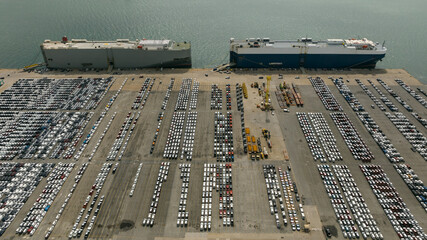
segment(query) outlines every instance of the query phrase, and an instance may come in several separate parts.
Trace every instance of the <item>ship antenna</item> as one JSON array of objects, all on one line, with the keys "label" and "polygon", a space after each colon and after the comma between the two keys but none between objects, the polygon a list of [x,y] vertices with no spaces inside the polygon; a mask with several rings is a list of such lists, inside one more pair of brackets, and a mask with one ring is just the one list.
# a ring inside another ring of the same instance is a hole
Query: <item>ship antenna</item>
[{"label": "ship antenna", "polygon": [[385,39],[382,45],[384,48],[385,44]]}]

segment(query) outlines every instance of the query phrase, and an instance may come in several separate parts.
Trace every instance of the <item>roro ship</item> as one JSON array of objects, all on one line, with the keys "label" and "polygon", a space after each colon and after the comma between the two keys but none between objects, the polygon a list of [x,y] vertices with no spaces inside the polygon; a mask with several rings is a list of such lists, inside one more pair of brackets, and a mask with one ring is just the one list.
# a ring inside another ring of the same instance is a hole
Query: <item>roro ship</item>
[{"label": "roro ship", "polygon": [[239,68],[375,68],[376,64],[384,58],[387,50],[383,43],[374,42],[365,38],[359,39],[328,39],[324,41],[315,41],[310,38],[303,38],[296,40],[271,40],[268,38],[249,38],[245,40],[237,40],[230,38],[230,65]]},{"label": "roro ship", "polygon": [[63,37],[61,41],[57,41],[45,40],[41,45],[41,49],[46,66],[53,69],[83,69],[87,68],[102,69],[108,69],[119,68],[123,69],[134,68],[155,68],[159,67],[172,68],[189,68],[192,66],[191,57],[191,43],[187,42],[177,42],[170,40],[151,40],[145,39],[132,41],[128,39],[118,39],[115,41],[89,41],[85,39],[73,39],[69,41],[67,37]]}]

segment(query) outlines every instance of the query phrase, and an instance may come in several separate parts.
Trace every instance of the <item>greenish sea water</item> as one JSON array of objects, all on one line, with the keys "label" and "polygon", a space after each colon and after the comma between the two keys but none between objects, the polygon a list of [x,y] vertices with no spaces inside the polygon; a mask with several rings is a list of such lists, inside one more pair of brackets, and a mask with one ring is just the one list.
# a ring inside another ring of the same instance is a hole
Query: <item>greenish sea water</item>
[{"label": "greenish sea water", "polygon": [[192,49],[193,67],[198,68],[212,67],[221,63],[228,62],[229,37],[239,38],[256,37],[268,37],[272,39],[295,39],[308,36],[314,39],[363,37],[380,42],[385,40],[388,52],[384,60],[377,65],[380,68],[404,68],[417,78],[427,83],[427,69],[426,65],[427,55],[427,0],[360,0],[356,1],[334,0],[167,0],[16,0],[0,0],[0,68],[19,68],[42,60],[39,46],[45,39],[60,40],[63,35],[73,38],[85,38],[89,40],[113,40],[119,38],[139,39],[144,38],[158,39],[163,38],[179,41],[191,41]]}]

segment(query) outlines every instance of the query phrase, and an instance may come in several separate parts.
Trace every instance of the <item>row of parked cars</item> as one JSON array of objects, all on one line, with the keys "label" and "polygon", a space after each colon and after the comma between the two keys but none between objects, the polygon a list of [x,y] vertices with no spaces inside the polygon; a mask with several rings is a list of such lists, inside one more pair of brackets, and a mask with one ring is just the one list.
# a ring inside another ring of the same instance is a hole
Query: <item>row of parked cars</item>
[{"label": "row of parked cars", "polygon": [[367,87],[360,79],[355,79],[355,80],[366,94],[367,95],[368,95],[371,99],[378,107],[381,111],[386,111],[386,109],[382,103],[378,99]]},{"label": "row of parked cars", "polygon": [[212,84],[211,87],[211,96],[210,105],[211,110],[222,110],[222,91],[218,86],[217,84]]},{"label": "row of parked cars", "polygon": [[[399,79],[394,80],[404,89],[413,97],[422,105],[426,108],[427,108],[427,100],[426,100],[419,94],[414,90],[410,88],[410,86],[406,84],[406,83]],[[415,112],[410,113],[413,115],[416,120],[420,122],[423,126],[427,128],[427,119],[424,118],[419,114]],[[418,90],[422,90],[420,89],[418,88]]]},{"label": "row of parked cars", "polygon": [[238,82],[236,85],[236,93],[237,109],[240,113],[241,121],[241,128],[243,143],[243,147],[244,153],[247,153],[248,149],[248,144],[246,136],[246,131],[245,126],[244,115],[243,96],[243,91],[241,86]]},{"label": "row of parked cars", "polygon": [[383,236],[380,231],[363,197],[360,192],[350,171],[346,165],[332,165],[337,180],[342,190],[348,205],[354,217],[354,220],[357,224],[361,233],[361,236],[365,239],[369,238],[374,239],[383,239]]},{"label": "row of parked cars", "polygon": [[360,235],[355,224],[355,221],[350,213],[351,209],[349,209],[344,199],[340,189],[329,165],[317,165],[318,169],[328,195],[336,216],[338,222],[343,233],[344,238],[355,239],[360,237]]},{"label": "row of parked cars", "polygon": [[371,84],[371,85],[377,92],[380,96],[381,101],[393,112],[399,111],[398,110],[397,108],[386,96],[372,81],[368,79],[367,81]]},{"label": "row of parked cars", "polygon": [[181,159],[186,159],[187,161],[191,161],[193,157],[193,152],[194,144],[195,134],[197,123],[197,112],[188,112],[187,117],[182,148],[181,155]]},{"label": "row of parked cars", "polygon": [[274,165],[263,165],[263,171],[266,187],[268,199],[270,210],[270,214],[275,216],[275,223],[277,228],[280,229],[281,225],[279,217],[279,208],[276,200],[280,201],[280,207],[284,224],[285,226],[287,225],[287,221],[286,214],[284,208],[282,196],[277,174],[276,169]]},{"label": "row of parked cars", "polygon": [[[51,171],[55,166],[55,164],[49,163],[25,163],[1,162],[0,167],[0,237],[2,236],[16,216],[43,178],[46,178]],[[23,230],[28,231],[28,228]]]},{"label": "row of parked cars", "polygon": [[388,138],[383,132],[373,119],[369,114],[368,112],[357,112],[357,115],[367,130],[381,149],[385,155],[389,160],[392,163],[397,163],[404,162],[404,159]]},{"label": "row of parked cars", "polygon": [[[39,145],[40,147],[40,140],[48,135],[51,131],[52,126],[56,125],[57,121],[54,120],[62,114],[55,112],[33,112],[0,112],[1,121],[0,132],[0,160],[12,160],[16,155],[20,158],[31,158],[36,152]],[[43,150],[43,156],[47,157],[47,152]]]},{"label": "row of parked cars", "polygon": [[129,78],[125,78],[119,88],[116,92],[110,99],[107,104],[104,110],[105,110],[107,113],[109,109],[110,109],[114,102],[117,98],[127,81],[128,79]]},{"label": "row of parked cars", "polygon": [[[136,110],[140,108],[141,105],[144,106],[147,98],[148,98],[149,94],[156,79],[146,78],[141,87],[135,99],[131,108],[132,110]],[[151,85],[150,83],[151,81]]]},{"label": "row of parked cars", "polygon": [[360,167],[374,193],[383,209],[386,215],[400,239],[426,239],[427,236],[404,202],[385,173],[380,165],[360,165]]},{"label": "row of parked cars", "polygon": [[112,76],[107,78],[89,78],[67,79],[66,84],[74,84],[74,82],[79,81],[79,85],[71,91],[69,101],[65,104],[64,109],[73,110],[78,110],[83,109],[83,107],[87,110],[95,109],[108,91],[114,81]]},{"label": "row of parked cars", "polygon": [[231,110],[231,88],[230,84],[226,84],[226,104],[227,110]]},{"label": "row of parked cars", "polygon": [[306,140],[310,149],[310,151],[315,161],[326,162],[327,160],[322,150],[321,145],[317,138],[316,133],[313,128],[310,122],[306,113],[302,112],[297,112],[296,115]]},{"label": "row of parked cars", "polygon": [[233,134],[232,125],[232,113],[227,111],[226,116],[220,112],[215,112],[214,119],[214,157],[216,157],[218,162],[233,162],[234,160]]},{"label": "row of parked cars", "polygon": [[[49,127],[38,136],[36,141],[32,143],[28,149],[32,149],[25,154],[24,158],[30,159],[34,157],[38,159],[45,159],[52,151],[55,144],[61,140],[66,140],[70,142],[74,136],[75,132],[73,130],[77,131],[78,126],[74,126],[74,122],[70,118],[70,113],[60,112],[55,117],[52,121]],[[62,130],[67,130],[66,132]],[[70,123],[68,122],[70,119]]]},{"label": "row of parked cars", "polygon": [[394,80],[404,89],[413,97],[422,105],[426,108],[427,108],[427,101],[420,95],[414,90],[410,88],[410,86],[406,84],[406,83],[399,79]]},{"label": "row of parked cars", "polygon": [[[0,111],[0,140],[1,138],[0,145],[0,160],[11,160],[17,155],[18,151],[15,147],[22,147],[22,143],[18,143],[24,140],[19,139],[17,135],[12,138],[9,134],[13,134],[14,129],[16,124],[16,120],[21,117],[17,115],[21,115],[26,114],[23,112],[7,111]],[[26,137],[30,139],[30,136],[23,135]],[[12,144],[16,145],[18,146],[12,146]],[[11,141],[11,143],[6,143]]]},{"label": "row of parked cars", "polygon": [[188,105],[191,88],[192,83],[192,79],[190,78],[186,78],[188,79],[183,79],[178,95],[177,101],[175,107],[175,111],[180,111],[178,110],[185,111],[186,111]]},{"label": "row of parked cars", "polygon": [[[53,148],[53,145],[49,143],[60,137],[59,133],[62,128],[63,121],[67,121],[69,116],[63,112],[61,113],[56,113],[54,117],[48,120],[43,124],[42,128],[39,132],[41,133],[39,134],[36,133],[32,139],[30,139],[31,143],[27,140],[27,145],[22,149],[20,158],[26,159],[30,159],[34,157],[41,159],[46,159]],[[24,124],[20,125],[25,128],[31,127],[31,123]],[[20,127],[17,127],[18,132],[20,129]],[[51,120],[51,122],[48,121]]]},{"label": "row of parked cars", "polygon": [[144,218],[142,224],[143,226],[152,227],[154,224],[154,222],[159,202],[161,191],[163,184],[167,181],[167,177],[169,172],[170,162],[162,162],[159,171],[155,187],[154,188],[154,192],[151,201],[149,212],[147,218]]},{"label": "row of parked cars", "polygon": [[357,131],[353,124],[346,114],[342,112],[337,112],[335,113],[330,113],[331,117],[341,134],[344,140],[350,151],[356,160],[360,160],[364,162],[369,162],[374,159],[374,156],[360,135]]},{"label": "row of parked cars", "polygon": [[138,167],[137,171],[135,175],[134,181],[131,188],[129,195],[129,197],[132,197],[134,193],[136,186],[138,182],[138,180],[143,164],[144,163],[140,163]]},{"label": "row of parked cars", "polygon": [[[161,108],[162,111],[159,112],[157,119],[158,125],[155,132],[150,150],[150,154],[153,154],[155,146],[156,143],[159,136],[159,133],[161,125],[163,121],[164,115],[164,110],[166,109],[168,101],[170,97],[171,92],[174,84],[175,79],[173,78],[171,78],[170,82],[166,91],[165,95]],[[191,101],[190,104],[191,106]]]},{"label": "row of parked cars", "polygon": [[[33,205],[28,212],[16,231],[16,233],[21,234],[29,234],[32,236],[35,232],[49,209],[73,168],[75,164],[73,163],[58,163],[52,170],[47,179],[47,183],[42,192],[36,200]],[[56,223],[60,216],[60,213],[55,217]]]},{"label": "row of parked cars", "polygon": [[217,171],[216,169],[217,176],[216,180],[217,182],[216,186],[217,186],[216,190],[219,194],[219,218],[222,219],[223,226],[230,227],[234,226],[234,214],[233,193],[232,170],[232,166],[230,162],[226,164],[222,163],[220,164],[216,164]]},{"label": "row of parked cars", "polygon": [[[105,195],[102,195],[98,203],[95,208],[94,213],[88,226],[85,233],[84,238],[87,239],[89,238],[90,233],[94,227],[94,225],[96,218],[97,217],[104,200]],[[79,235],[80,233],[80,229],[77,234]],[[96,194],[95,196],[97,196]]]},{"label": "row of parked cars", "polygon": [[[97,128],[101,123],[104,118],[113,104],[115,100],[118,96],[126,83],[128,78],[125,78],[116,93],[111,97],[104,110],[100,115],[90,130],[89,134],[86,137],[79,149],[79,150],[74,156],[75,159],[78,160],[83,152],[87,146],[90,140],[94,134]],[[95,153],[93,152],[90,158],[94,158],[93,157]],[[100,142],[96,143],[99,147]],[[114,116],[116,113],[115,111]]]},{"label": "row of parked cars", "polygon": [[111,78],[100,78],[54,79],[47,78],[37,79],[20,79],[9,88],[0,94],[0,110],[57,110],[61,109],[68,110],[79,110],[85,108],[94,109],[98,105],[102,98],[108,90],[113,79]]},{"label": "row of parked cars", "polygon": [[[43,159],[48,158],[48,154],[52,151],[55,143],[59,142],[58,146],[64,146],[73,138],[82,122],[78,119],[79,113],[53,112],[0,112],[0,140],[0,160],[11,160],[16,156],[27,159],[33,158],[35,156]],[[68,132],[63,131],[64,128],[68,128]],[[53,156],[59,155],[58,151]],[[74,122],[68,122],[69,120]]]},{"label": "row of parked cars", "polygon": [[[121,160],[128,142],[133,131],[139,118],[140,114],[140,112],[134,113],[136,112],[129,112],[125,119],[113,144],[107,157],[107,161],[108,160],[114,161],[119,154],[118,160]],[[124,137],[129,136],[126,138]],[[120,150],[120,155],[119,153]]]},{"label": "row of parked cars", "polygon": [[51,227],[49,227],[45,234],[45,239],[48,239],[53,231],[55,227],[57,222],[64,211],[67,204],[68,204],[70,199],[82,177],[88,166],[88,163],[84,163],[78,170],[76,175],[74,179],[74,183],[69,193],[65,199],[59,211],[58,211],[56,219],[53,221]]},{"label": "row of parked cars", "polygon": [[[69,239],[79,237],[83,234],[84,229],[87,227],[84,237],[88,238],[89,235],[94,226],[94,223],[99,212],[105,196],[101,196],[97,205],[96,203],[106,179],[107,178],[113,164],[111,163],[104,163],[101,168],[87,196],[86,197],[82,207],[80,210],[75,222],[68,236]],[[94,212],[92,218],[90,218],[92,211]],[[86,211],[86,214],[83,218],[83,216]],[[80,226],[78,225],[82,222]]]},{"label": "row of parked cars", "polygon": [[[83,152],[86,148],[90,141],[94,135],[96,130],[103,120],[107,113],[107,111],[102,111],[98,118],[90,129],[88,134],[85,137],[77,152],[74,155],[74,159],[77,160],[80,158]],[[75,141],[74,144],[70,150],[68,156],[70,156],[75,152],[78,141]]]},{"label": "row of parked cars", "polygon": [[188,223],[188,219],[189,213],[186,208],[187,202],[188,191],[190,176],[191,164],[189,163],[187,164],[179,164],[180,174],[180,179],[182,180],[181,191],[179,206],[178,211],[177,223],[177,227],[187,227]]},{"label": "row of parked cars", "polygon": [[110,127],[117,113],[118,112],[114,112],[111,117],[104,130],[99,137],[98,141],[94,147],[91,154],[90,155],[88,159],[88,161],[91,161],[93,158],[102,141],[105,136],[106,133]]},{"label": "row of parked cars", "polygon": [[200,225],[200,231],[210,231],[212,226],[212,202],[213,190],[217,190],[219,197],[219,218],[222,219],[223,225],[225,227],[234,227],[234,209],[233,200],[232,177],[232,164],[223,164],[225,163],[215,164],[205,163],[204,166],[203,185],[202,196],[202,201]]},{"label": "row of parked cars", "polygon": [[[64,150],[66,150],[70,147],[73,142],[78,142],[81,136],[86,125],[90,120],[93,115],[93,112],[90,113],[86,112],[60,112],[55,118],[52,122],[55,122],[55,124],[51,124],[51,128],[47,130],[46,135],[40,135],[36,143],[31,146],[36,148],[36,151],[34,155],[35,158],[39,158],[45,159],[50,152],[50,158],[55,158],[57,159],[61,157]],[[34,154],[27,154],[26,158],[32,158]],[[71,158],[70,154],[66,154],[63,158]]]},{"label": "row of parked cars", "polygon": [[56,147],[52,153],[50,158],[55,158],[52,156],[56,155],[56,150],[57,152],[58,148],[60,149],[59,152],[64,151],[65,151],[62,156],[65,159],[70,159],[72,158],[76,148],[75,147],[83,136],[83,133],[87,125],[92,118],[94,114],[93,112],[89,112],[86,117],[83,124],[79,127],[78,131],[73,140],[72,138],[70,142],[63,143],[64,147]]},{"label": "row of parked cars", "polygon": [[309,77],[309,79],[316,93],[317,94],[327,110],[334,111],[343,111],[341,105],[339,104],[327,85],[325,83],[320,77],[316,77],[316,78]]},{"label": "row of parked cars", "polygon": [[335,79],[332,80],[335,85],[348,103],[353,110],[354,111],[356,112],[361,111],[365,111],[364,107],[354,95],[353,93],[344,82],[342,77]]},{"label": "row of parked cars", "polygon": [[[364,112],[364,108],[359,102],[358,100],[347,86],[342,80],[338,79],[333,81],[337,87],[355,112],[367,130],[371,135],[375,141],[379,146],[390,162],[395,163],[404,162],[403,158],[387,137],[382,131],[373,119],[368,112]],[[356,78],[356,80],[362,88],[380,108],[384,111],[386,110],[378,100],[372,94],[360,80]],[[355,105],[354,103],[359,103]]]},{"label": "row of parked cars", "polygon": [[107,78],[103,78],[96,80],[98,85],[94,90],[89,92],[90,96],[91,95],[89,100],[85,108],[87,110],[97,109],[96,108],[100,103],[104,97],[107,93],[114,82],[114,78],[111,77]]},{"label": "row of parked cars", "polygon": [[200,83],[198,81],[194,81],[193,84],[191,93],[191,97],[189,105],[189,110],[195,110],[197,106],[198,96],[199,91],[199,87]]},{"label": "row of parked cars", "polygon": [[418,91],[422,93],[426,98],[427,96],[427,92],[420,88],[417,88]]},{"label": "row of parked cars", "polygon": [[[288,170],[282,171],[282,167],[278,167],[279,176],[281,184],[283,191],[283,202],[279,199],[283,220],[286,227],[287,221],[285,216],[284,205],[288,214],[289,222],[291,227],[293,231],[300,231],[301,228],[298,220],[296,202],[294,202],[294,196],[297,202],[301,201],[300,200],[296,183],[292,181],[292,178],[290,172],[290,167],[288,164]],[[305,215],[302,204],[299,204],[299,208],[301,215],[302,220],[305,220]]]},{"label": "row of parked cars", "polygon": [[322,113],[311,112],[307,114],[312,124],[313,128],[316,133],[318,139],[322,146],[326,156],[330,162],[334,162],[338,161],[343,160],[340,152],[337,147],[337,142],[327,122]]},{"label": "row of parked cars", "polygon": [[404,136],[412,146],[414,151],[417,151],[427,162],[427,138],[409,121],[405,115],[400,112],[393,114],[389,112],[384,113],[396,127]]},{"label": "row of parked cars", "polygon": [[216,171],[216,164],[204,163],[203,181],[202,196],[201,212],[200,227],[200,231],[210,231],[212,226],[212,199],[213,191],[216,187],[216,180],[217,176]]},{"label": "row of parked cars", "polygon": [[412,112],[411,115],[417,120],[426,128],[427,128],[427,119],[423,118],[422,116],[415,112]]},{"label": "row of parked cars", "polygon": [[336,145],[336,140],[329,127],[329,126],[324,118],[322,113],[311,113],[297,112],[296,115],[313,157],[315,161],[319,160],[320,162],[324,163],[328,160],[331,162],[335,162],[343,159]]},{"label": "row of parked cars", "polygon": [[159,136],[159,133],[161,125],[163,121],[164,115],[164,111],[160,111],[157,118],[158,125],[157,126],[156,131],[153,138],[152,144],[150,150],[150,154],[154,154],[153,153],[155,146],[156,143]]},{"label": "row of parked cars", "polygon": [[408,111],[411,112],[413,111],[413,108],[410,106],[399,96],[389,87],[387,83],[386,83],[380,79],[377,79],[377,80],[386,90],[391,95]]},{"label": "row of parked cars", "polygon": [[141,113],[139,110],[137,113],[132,113],[136,115],[135,116],[133,119],[134,120],[132,124],[132,125],[129,130],[129,134],[128,134],[126,139],[123,144],[122,149],[120,152],[120,153],[117,158],[120,162],[123,156],[129,141],[134,130],[136,126],[136,125]]},{"label": "row of parked cars", "polygon": [[176,78],[171,78],[170,83],[168,86],[167,90],[166,91],[164,99],[162,105],[161,109],[164,110],[165,110],[172,91],[175,79]]},{"label": "row of parked cars", "polygon": [[164,158],[173,159],[177,159],[180,150],[180,146],[185,117],[186,112],[174,112],[172,118],[170,127],[164,150],[163,157]]},{"label": "row of parked cars", "polygon": [[418,176],[412,168],[407,164],[394,164],[393,166],[402,178],[414,195],[426,212],[427,212],[427,186],[425,186],[423,182]]},{"label": "row of parked cars", "polygon": [[236,93],[237,109],[239,111],[244,112],[243,101],[243,93],[242,86],[238,83],[236,83]]}]

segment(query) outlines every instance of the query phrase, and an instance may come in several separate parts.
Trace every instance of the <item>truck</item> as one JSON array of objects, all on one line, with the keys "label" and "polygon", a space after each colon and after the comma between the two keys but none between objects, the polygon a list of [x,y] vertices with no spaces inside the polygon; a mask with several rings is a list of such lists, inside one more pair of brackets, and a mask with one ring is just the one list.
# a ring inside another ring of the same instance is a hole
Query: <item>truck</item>
[{"label": "truck", "polygon": [[262,133],[264,137],[264,138],[269,139],[270,137],[270,131],[264,128],[262,129]]},{"label": "truck", "polygon": [[249,128],[245,128],[245,132],[248,136],[250,133],[250,129]]},{"label": "truck", "polygon": [[268,153],[266,149],[266,147],[264,147],[264,149],[263,154],[266,159],[268,158]]},{"label": "truck", "polygon": [[257,145],[253,145],[253,151],[254,153],[258,153],[258,149]]}]

